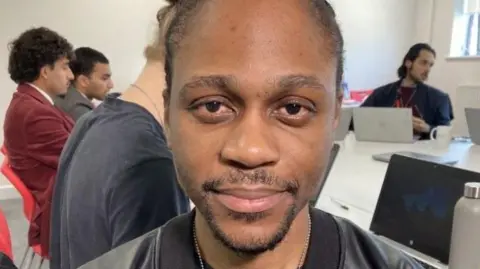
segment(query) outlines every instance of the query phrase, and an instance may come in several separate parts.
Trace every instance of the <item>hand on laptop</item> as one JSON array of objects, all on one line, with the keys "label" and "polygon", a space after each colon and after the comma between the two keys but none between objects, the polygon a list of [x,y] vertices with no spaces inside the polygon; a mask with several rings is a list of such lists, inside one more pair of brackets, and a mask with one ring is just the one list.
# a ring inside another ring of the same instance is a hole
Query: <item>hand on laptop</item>
[{"label": "hand on laptop", "polygon": [[422,119],[414,116],[413,119],[413,127],[415,131],[423,133],[429,133],[431,128],[430,129],[430,125],[429,125]]}]

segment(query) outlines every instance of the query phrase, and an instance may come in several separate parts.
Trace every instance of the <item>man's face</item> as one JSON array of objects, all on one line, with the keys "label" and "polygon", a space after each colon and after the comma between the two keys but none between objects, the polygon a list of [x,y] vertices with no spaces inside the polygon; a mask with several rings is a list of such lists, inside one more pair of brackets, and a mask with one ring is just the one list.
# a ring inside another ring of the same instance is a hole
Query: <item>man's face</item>
[{"label": "man's face", "polygon": [[69,60],[65,57],[56,61],[53,66],[45,66],[43,71],[45,79],[47,91],[53,96],[57,95],[61,95],[66,93],[71,81],[73,78],[73,74],[69,66]]},{"label": "man's face", "polygon": [[88,98],[92,99],[103,100],[108,93],[113,87],[113,82],[111,78],[111,70],[109,64],[100,63],[96,63],[92,72],[88,78],[87,76],[85,81],[86,85],[86,94]]},{"label": "man's face", "polygon": [[416,82],[423,82],[427,80],[431,69],[433,66],[435,62],[435,57],[433,53],[427,50],[421,50],[418,57],[412,62],[411,61],[407,61],[407,68],[409,71],[409,76]]},{"label": "man's face", "polygon": [[299,211],[304,208],[321,183],[325,165],[332,146],[332,134],[336,125],[340,102],[335,93],[336,61],[327,45],[328,36],[323,37],[320,28],[314,23],[307,10],[299,7],[298,1],[244,1],[208,1],[193,21],[173,60],[172,92],[166,110],[169,140],[175,157],[180,182],[217,238],[232,250],[253,254],[257,254],[272,248],[282,240]]}]

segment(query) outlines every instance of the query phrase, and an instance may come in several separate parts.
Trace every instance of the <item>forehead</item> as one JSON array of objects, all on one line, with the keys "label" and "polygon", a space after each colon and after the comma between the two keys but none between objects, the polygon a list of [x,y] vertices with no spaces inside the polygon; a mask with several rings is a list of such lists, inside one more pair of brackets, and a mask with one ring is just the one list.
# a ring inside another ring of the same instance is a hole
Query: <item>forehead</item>
[{"label": "forehead", "polygon": [[241,81],[256,83],[284,75],[295,74],[301,74],[317,76],[325,84],[333,83],[336,72],[336,61],[331,52],[330,39],[322,29],[318,27],[308,9],[307,1],[289,0],[231,0],[227,1],[209,1],[204,4],[190,23],[185,36],[176,52],[173,60],[174,66],[173,89],[176,83],[181,83],[193,76],[219,74],[226,74],[233,75]]},{"label": "forehead", "polygon": [[427,50],[423,49],[424,50],[421,50],[417,59],[421,60],[425,60],[433,62],[435,59],[435,57],[433,53]]},{"label": "forehead", "polygon": [[109,74],[111,72],[110,70],[110,66],[109,64],[101,63],[96,63],[94,64],[93,73],[105,74]]},{"label": "forehead", "polygon": [[55,65],[59,65],[63,66],[64,65],[68,65],[70,61],[67,57],[62,57],[58,59],[55,63]]}]

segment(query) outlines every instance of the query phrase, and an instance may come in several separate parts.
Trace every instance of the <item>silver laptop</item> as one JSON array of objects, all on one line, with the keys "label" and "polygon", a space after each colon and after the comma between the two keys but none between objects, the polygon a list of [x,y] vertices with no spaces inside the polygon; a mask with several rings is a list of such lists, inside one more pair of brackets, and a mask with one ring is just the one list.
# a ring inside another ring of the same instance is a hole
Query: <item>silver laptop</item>
[{"label": "silver laptop", "polygon": [[405,151],[398,151],[400,152],[395,152],[378,154],[372,155],[372,158],[377,161],[386,162],[388,163],[393,155],[396,154],[408,157],[426,161],[440,164],[451,165],[455,165],[458,161],[458,159],[451,158],[447,155],[443,156],[436,156],[432,155],[413,152]]},{"label": "silver laptop", "polygon": [[362,107],[353,109],[353,117],[355,136],[357,141],[385,142],[400,143],[413,143],[414,141],[412,109],[408,108],[390,108],[368,107]]},{"label": "silver laptop", "polygon": [[470,137],[472,142],[477,145],[480,145],[480,109],[476,108],[465,108],[465,112],[466,120]]},{"label": "silver laptop", "polygon": [[335,131],[335,141],[343,141],[348,133],[352,119],[353,113],[353,108],[342,108],[342,112],[341,113],[339,122],[337,127]]}]

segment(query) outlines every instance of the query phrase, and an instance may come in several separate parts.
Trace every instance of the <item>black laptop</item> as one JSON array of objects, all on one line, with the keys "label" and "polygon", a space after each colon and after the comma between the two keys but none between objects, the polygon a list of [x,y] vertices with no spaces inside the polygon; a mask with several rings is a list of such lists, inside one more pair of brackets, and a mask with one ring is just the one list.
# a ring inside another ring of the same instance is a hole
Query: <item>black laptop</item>
[{"label": "black laptop", "polygon": [[432,259],[422,261],[432,266],[437,262],[448,264],[454,207],[458,199],[462,197],[465,183],[470,182],[480,182],[480,174],[478,173],[449,166],[400,155],[393,155],[390,161],[374,214],[370,229],[374,233],[406,247],[402,249],[408,254],[410,249],[423,254]]}]

